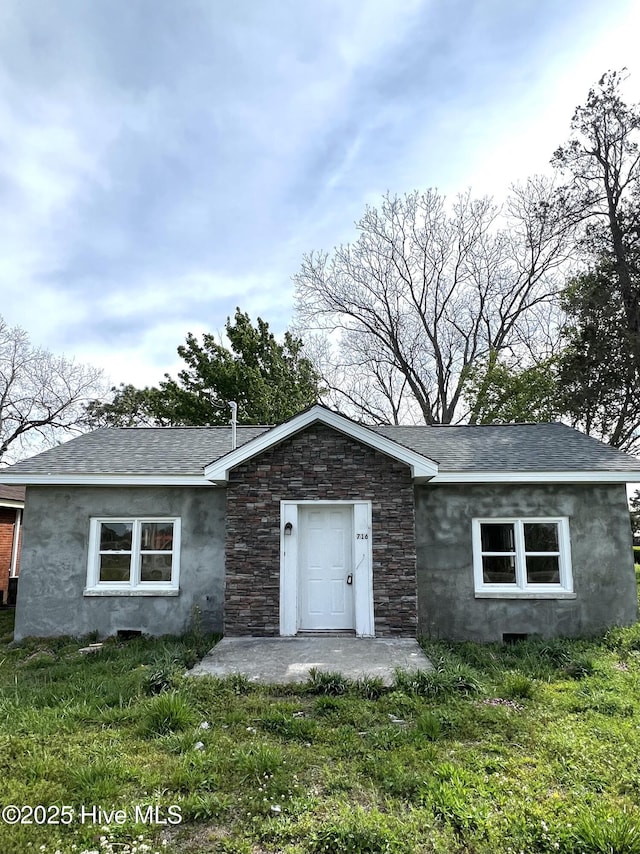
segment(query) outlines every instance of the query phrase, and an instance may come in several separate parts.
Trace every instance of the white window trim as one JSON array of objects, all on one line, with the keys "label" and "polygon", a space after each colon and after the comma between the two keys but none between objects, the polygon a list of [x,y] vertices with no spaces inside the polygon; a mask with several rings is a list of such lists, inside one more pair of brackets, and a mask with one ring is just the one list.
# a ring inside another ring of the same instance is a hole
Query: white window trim
[{"label": "white window trim", "polygon": [[[181,521],[179,517],[143,516],[119,516],[117,517],[96,517],[90,519],[89,548],[87,578],[87,585],[83,593],[87,596],[116,595],[123,596],[178,595],[179,591]],[[169,523],[173,523],[172,562],[172,574],[170,582],[139,582],[140,565],[140,532],[142,523]],[[132,544],[132,570],[130,580],[126,582],[100,581],[99,577],[100,559],[100,527],[102,523],[133,523]]]},{"label": "white window trim", "polygon": [[[475,592],[475,598],[561,599],[566,598],[576,598],[573,588],[569,523],[568,517],[501,517],[473,518],[472,523],[473,557]],[[527,584],[525,556],[524,527],[525,523],[555,523],[558,528],[558,549],[560,580],[558,584]],[[481,524],[501,524],[514,524],[515,544],[516,579],[515,584],[493,584],[484,581],[482,555]]]}]

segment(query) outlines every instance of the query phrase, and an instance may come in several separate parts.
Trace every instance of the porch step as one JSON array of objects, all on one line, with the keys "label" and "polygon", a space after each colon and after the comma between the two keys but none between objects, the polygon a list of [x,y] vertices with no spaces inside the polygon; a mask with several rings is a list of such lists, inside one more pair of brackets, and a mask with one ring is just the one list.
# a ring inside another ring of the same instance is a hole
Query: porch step
[{"label": "porch step", "polygon": [[222,639],[199,664],[189,671],[190,676],[207,675],[223,677],[236,673],[244,674],[251,682],[265,684],[299,683],[307,681],[312,668],[321,671],[338,672],[349,679],[359,679],[365,676],[381,678],[386,686],[393,685],[396,668],[409,671],[434,669],[415,639],[407,638],[358,638],[351,636],[331,637],[321,636],[255,638],[247,637]]},{"label": "porch step", "polygon": [[356,637],[355,630],[298,630],[296,637],[310,638],[317,637],[321,638],[332,637]]}]

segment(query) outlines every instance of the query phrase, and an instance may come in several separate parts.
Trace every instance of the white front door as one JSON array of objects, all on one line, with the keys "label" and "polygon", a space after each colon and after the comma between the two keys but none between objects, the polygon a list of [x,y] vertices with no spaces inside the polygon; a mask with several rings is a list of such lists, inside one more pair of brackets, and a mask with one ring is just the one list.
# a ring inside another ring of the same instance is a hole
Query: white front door
[{"label": "white front door", "polygon": [[355,628],[353,570],[353,508],[349,505],[331,505],[309,506],[301,505],[299,509],[298,612],[298,627],[302,630],[318,631],[329,630],[351,630]]}]

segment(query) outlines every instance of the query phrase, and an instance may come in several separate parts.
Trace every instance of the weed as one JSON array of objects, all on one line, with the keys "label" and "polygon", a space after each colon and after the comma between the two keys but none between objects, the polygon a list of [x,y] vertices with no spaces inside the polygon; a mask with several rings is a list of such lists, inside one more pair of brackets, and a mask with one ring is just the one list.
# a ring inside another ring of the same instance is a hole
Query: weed
[{"label": "weed", "polygon": [[218,848],[221,854],[252,854],[253,846],[249,843],[240,839],[221,839]]},{"label": "weed", "polygon": [[386,796],[402,799],[411,802],[417,802],[423,783],[424,765],[422,764],[425,758],[424,754],[420,754],[420,761],[416,762],[417,754],[414,750],[413,756],[408,754],[406,748],[388,753],[383,759],[377,756],[374,761],[371,757],[363,763],[363,776],[374,782]]},{"label": "weed", "polygon": [[240,778],[243,782],[256,781],[260,782],[267,776],[273,775],[283,765],[283,753],[279,747],[260,743],[249,745],[238,749],[235,754],[234,763],[239,772]]},{"label": "weed", "polygon": [[322,717],[331,717],[337,715],[343,708],[342,702],[334,697],[330,696],[319,696],[314,703],[314,710],[316,714]]},{"label": "weed", "polygon": [[398,717],[414,718],[422,709],[424,704],[422,700],[414,694],[410,694],[397,690],[392,690],[385,694],[381,699],[379,706],[388,713],[392,713]]},{"label": "weed", "polygon": [[525,675],[516,671],[506,672],[503,681],[503,695],[508,698],[532,699],[536,692],[536,686],[535,682]]},{"label": "weed", "polygon": [[571,678],[578,680],[593,675],[595,669],[593,660],[586,657],[577,657],[572,659],[566,664],[562,670],[563,674]]},{"label": "weed", "polygon": [[309,693],[321,694],[333,696],[343,695],[349,692],[353,683],[348,679],[338,672],[330,672],[320,671],[315,668],[311,668],[309,672],[309,678],[306,684]]},{"label": "weed", "polygon": [[74,766],[68,769],[67,776],[69,787],[77,803],[84,804],[112,804],[118,800],[122,790],[122,785],[127,775],[122,765],[115,760],[93,759],[90,764]]},{"label": "weed", "polygon": [[574,851],[584,854],[640,854],[640,818],[635,810],[609,810],[605,807],[600,806],[583,812],[579,815],[572,833],[576,844]]},{"label": "weed", "polygon": [[433,811],[434,816],[450,826],[458,836],[464,836],[477,829],[486,820],[485,811],[476,794],[473,787],[460,769],[450,763],[443,763],[435,769],[433,778],[427,781],[424,794],[425,799]]},{"label": "weed", "polygon": [[371,700],[376,700],[382,696],[387,690],[381,677],[365,676],[355,681],[353,685],[353,692],[360,697]]},{"label": "weed", "polygon": [[543,643],[538,647],[537,652],[541,659],[552,665],[553,667],[560,668],[566,666],[570,659],[570,653],[565,642],[561,640],[550,640]]},{"label": "weed", "polygon": [[181,671],[180,660],[174,656],[169,655],[160,658],[155,662],[149,666],[145,673],[142,684],[146,694],[153,696],[175,687]]},{"label": "weed", "polygon": [[176,692],[165,692],[154,697],[148,701],[143,713],[141,723],[141,730],[144,735],[151,736],[162,736],[171,733],[184,730],[195,723],[196,716],[192,708],[182,695]]},{"label": "weed", "polygon": [[252,692],[255,688],[247,677],[243,674],[238,673],[236,674],[232,674],[224,679],[223,683],[231,692],[237,696],[243,696]]},{"label": "weed", "polygon": [[[273,709],[268,714],[259,719],[259,723],[262,729],[277,734],[286,739],[298,739],[305,742],[312,741],[316,733],[317,727],[316,722],[308,718],[277,709]],[[304,713],[296,713],[300,715]]]},{"label": "weed", "polygon": [[165,749],[173,753],[180,755],[188,753],[194,750],[196,744],[200,743],[200,734],[198,730],[186,730],[188,731],[177,732],[164,736],[163,741],[163,745]]},{"label": "weed", "polygon": [[181,814],[184,821],[196,821],[200,822],[217,820],[230,806],[229,799],[222,797],[217,793],[204,793],[190,792],[181,798],[179,805],[181,809]]},{"label": "weed", "polygon": [[573,701],[569,705],[572,710],[582,712],[589,710],[605,715],[626,717],[634,715],[634,704],[625,701],[611,691],[601,689],[586,685],[575,694]]},{"label": "weed", "polygon": [[354,809],[344,808],[312,834],[307,850],[312,854],[325,854],[325,852],[345,854],[399,854],[411,851],[402,839],[400,823],[389,816],[374,809],[367,811],[359,807]]},{"label": "weed", "polygon": [[440,718],[434,712],[427,710],[420,715],[416,721],[416,729],[419,734],[431,741],[436,741],[441,734],[442,728]]},{"label": "weed", "polygon": [[406,672],[400,670],[396,671],[394,686],[396,690],[425,697],[435,698],[458,695],[476,694],[480,689],[480,683],[476,674],[472,669],[462,664],[442,666],[435,670]]}]

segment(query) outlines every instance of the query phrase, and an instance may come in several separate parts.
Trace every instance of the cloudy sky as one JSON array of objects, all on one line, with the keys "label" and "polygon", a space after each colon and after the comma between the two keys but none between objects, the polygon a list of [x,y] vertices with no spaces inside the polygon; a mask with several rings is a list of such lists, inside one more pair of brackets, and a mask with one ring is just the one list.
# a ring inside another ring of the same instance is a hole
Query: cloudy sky
[{"label": "cloudy sky", "polygon": [[35,343],[103,367],[113,382],[154,383],[177,366],[175,350],[189,332],[220,331],[237,304],[281,333],[292,320],[292,278],[305,251],[330,248],[353,237],[355,220],[384,193],[434,186],[449,194],[468,188],[500,197],[510,182],[544,170],[555,147],[566,139],[571,113],[605,69],[627,66],[632,73],[627,95],[640,101],[640,68],[636,60],[640,5],[632,0],[200,0],[2,0],[0,12],[0,312],[9,324],[24,326]]}]

